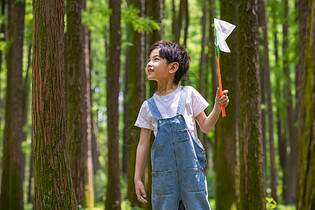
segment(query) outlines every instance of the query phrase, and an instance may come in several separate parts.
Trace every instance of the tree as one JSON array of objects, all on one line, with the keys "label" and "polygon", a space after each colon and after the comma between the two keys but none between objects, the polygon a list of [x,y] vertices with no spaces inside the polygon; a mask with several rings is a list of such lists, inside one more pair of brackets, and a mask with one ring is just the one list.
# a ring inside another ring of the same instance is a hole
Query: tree
[{"label": "tree", "polygon": [[77,209],[77,204],[71,178],[66,138],[66,114],[65,75],[66,75],[64,63],[64,0],[56,1],[52,0],[40,1],[33,1],[33,15],[34,19],[33,36],[33,61],[32,100],[33,126],[32,133],[33,139],[35,194],[35,209]]},{"label": "tree", "polygon": [[[135,166],[136,150],[138,141],[140,136],[140,132],[139,128],[135,128],[134,124],[138,115],[140,108],[144,100],[145,93],[144,72],[144,33],[133,30],[133,46],[130,50],[130,66],[128,78],[129,78],[128,89],[129,113],[128,120],[129,118],[129,126],[128,144],[129,148],[128,153],[128,181],[127,199],[134,205],[138,204],[137,198],[135,193],[134,178]],[[144,15],[144,0],[132,0],[131,4],[140,11],[139,17]]]},{"label": "tree", "polygon": [[24,23],[25,5],[25,1],[13,1],[8,5],[9,13],[9,39],[10,45],[7,57],[7,83],[6,102],[5,123],[3,147],[2,171],[1,194],[0,209],[24,209],[23,198],[23,175],[22,150],[21,146],[23,135],[22,129],[23,127],[23,93],[22,70]]},{"label": "tree", "polygon": [[260,1],[261,5],[260,10],[261,15],[261,19],[263,34],[264,57],[265,71],[265,79],[266,79],[265,83],[267,90],[268,115],[268,120],[269,126],[268,124],[269,132],[269,138],[270,160],[271,185],[270,183],[271,190],[271,196],[277,201],[278,201],[277,192],[277,180],[276,167],[275,158],[274,137],[274,124],[273,120],[272,101],[272,94],[270,76],[271,78],[270,71],[269,56],[268,39],[268,35],[267,37],[268,31],[267,23],[266,10],[266,4],[265,0]]},{"label": "tree", "polygon": [[67,119],[68,127],[67,136],[68,148],[70,159],[71,175],[75,191],[78,204],[83,204],[84,190],[85,181],[84,176],[86,168],[87,150],[87,113],[85,96],[86,92],[86,78],[84,58],[84,38],[83,27],[81,23],[81,11],[82,5],[81,0],[67,0],[66,8],[67,18],[66,51],[67,49],[67,109],[68,115]]},{"label": "tree", "polygon": [[110,9],[112,10],[112,14],[110,18],[109,41],[109,51],[106,69],[106,100],[107,106],[108,146],[108,180],[106,192],[106,196],[105,209],[119,210],[121,209],[120,202],[121,204],[120,191],[120,179],[119,156],[119,143],[118,126],[119,112],[118,108],[119,84],[120,59],[121,37],[121,27],[120,23],[121,19],[121,0],[110,0],[109,3]]},{"label": "tree", "polygon": [[288,19],[289,15],[289,11],[288,0],[283,0],[284,13],[283,34],[283,71],[285,78],[284,88],[285,94],[287,98],[286,104],[287,116],[287,120],[289,136],[290,150],[289,150],[287,162],[285,170],[286,170],[285,175],[285,188],[284,202],[285,204],[294,203],[296,199],[296,195],[298,163],[298,143],[297,130],[295,126],[296,119],[294,106],[293,105],[291,89],[291,83],[289,65],[289,59],[288,52],[289,42],[288,37],[289,23]]},{"label": "tree", "polygon": [[[88,209],[94,209],[94,202],[95,198],[94,191],[94,176],[93,153],[92,130],[92,118],[91,109],[92,105],[91,96],[91,85],[90,68],[90,64],[89,60],[90,58],[89,53],[90,55],[89,44],[89,35],[87,26],[82,25],[83,29],[82,28],[83,49],[83,54],[85,77],[86,80],[85,85],[85,96],[84,98],[86,111],[86,117],[85,121],[86,127],[86,157],[85,166],[84,185],[83,208]],[[82,0],[82,9],[86,11],[86,0]]]},{"label": "tree", "polygon": [[[223,88],[229,90],[229,96],[231,99],[228,107],[227,108],[227,117],[224,119],[220,117],[217,127],[216,152],[216,209],[232,209],[236,207],[236,164],[237,166],[236,157],[236,145],[238,141],[237,131],[238,129],[238,120],[236,114],[236,108],[238,92],[237,80],[238,76],[237,45],[237,32],[235,29],[228,39],[229,46],[231,46],[231,53],[220,53],[220,68],[223,76],[222,79]],[[233,0],[220,0],[221,10],[221,17],[222,19],[231,23],[237,25],[237,3]]]},{"label": "tree", "polygon": [[[308,13],[306,29],[305,58],[305,63],[303,79],[300,84],[301,89],[303,98],[300,115],[300,122],[301,128],[299,132],[299,149],[300,153],[299,158],[299,172],[298,181],[297,204],[297,209],[300,210],[305,209],[309,210],[314,209],[315,205],[315,180],[314,176],[315,168],[315,143],[314,132],[315,128],[314,121],[315,108],[314,101],[314,90],[315,86],[314,75],[315,64],[314,60],[315,48],[315,1],[308,1]],[[304,79],[304,88],[303,86],[303,81]]]},{"label": "tree", "polygon": [[[148,16],[155,20],[160,26],[163,18],[163,1],[161,0],[150,0],[148,4]],[[146,190],[148,203],[149,204],[145,205],[145,210],[150,210],[152,209],[151,200],[152,180],[152,175],[151,177],[152,172],[151,159],[151,154],[149,151],[146,170],[147,172],[147,177],[145,187],[146,185]],[[159,30],[155,30],[151,33],[147,36],[149,36],[148,43],[148,47],[151,47],[153,44],[162,39],[162,29],[161,26]],[[150,92],[150,96],[153,95],[157,88],[157,83],[154,81],[149,81]],[[151,133],[150,144],[150,149],[154,141],[155,137],[153,133]]]},{"label": "tree", "polygon": [[240,175],[241,179],[240,184],[240,209],[266,209],[265,202],[265,194],[264,175],[262,157],[262,144],[261,121],[261,115],[260,104],[261,100],[260,95],[260,85],[258,45],[258,6],[257,1],[251,0],[240,0],[238,14],[239,14],[238,21],[239,65],[240,99],[240,155]]}]

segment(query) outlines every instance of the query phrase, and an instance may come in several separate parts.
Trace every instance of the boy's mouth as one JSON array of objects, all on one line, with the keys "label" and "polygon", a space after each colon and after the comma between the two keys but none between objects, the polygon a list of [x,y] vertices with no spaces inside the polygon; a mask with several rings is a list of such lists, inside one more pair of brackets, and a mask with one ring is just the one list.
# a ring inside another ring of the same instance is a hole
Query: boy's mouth
[{"label": "boy's mouth", "polygon": [[149,69],[147,70],[148,74],[153,73],[155,71],[153,69]]}]

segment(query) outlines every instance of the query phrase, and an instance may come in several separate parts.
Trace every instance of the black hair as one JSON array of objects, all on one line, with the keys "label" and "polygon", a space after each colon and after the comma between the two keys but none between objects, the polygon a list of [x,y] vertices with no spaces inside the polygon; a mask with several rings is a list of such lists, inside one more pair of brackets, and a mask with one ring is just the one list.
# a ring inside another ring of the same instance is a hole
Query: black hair
[{"label": "black hair", "polygon": [[152,45],[152,46],[148,52],[148,56],[150,56],[151,52],[155,49],[160,49],[159,52],[159,56],[164,59],[166,59],[168,64],[172,63],[173,62],[177,62],[179,65],[178,69],[175,74],[174,79],[174,84],[178,84],[181,79],[187,72],[189,68],[190,61],[190,57],[188,53],[182,45],[170,41],[162,40],[161,40]]}]

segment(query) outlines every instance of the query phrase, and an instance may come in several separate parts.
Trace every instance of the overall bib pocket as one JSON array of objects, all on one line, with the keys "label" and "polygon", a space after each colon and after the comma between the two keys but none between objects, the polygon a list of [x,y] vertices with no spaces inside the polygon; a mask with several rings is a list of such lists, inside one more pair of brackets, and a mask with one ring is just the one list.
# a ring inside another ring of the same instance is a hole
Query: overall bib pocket
[{"label": "overall bib pocket", "polygon": [[155,195],[168,195],[174,193],[174,188],[171,175],[171,171],[169,169],[168,171],[154,172],[152,172],[152,194]]},{"label": "overall bib pocket", "polygon": [[184,142],[189,140],[189,134],[187,128],[184,128],[186,129],[176,131],[176,138],[177,142]]},{"label": "overall bib pocket", "polygon": [[204,148],[195,141],[194,140],[194,145],[196,154],[200,164],[202,168],[206,168],[205,167],[207,163],[206,152]]},{"label": "overall bib pocket", "polygon": [[188,169],[184,169],[184,178],[185,182],[184,183],[184,187],[185,191],[192,192],[197,192],[206,190],[205,187],[205,175],[203,169],[204,168],[192,168]]}]

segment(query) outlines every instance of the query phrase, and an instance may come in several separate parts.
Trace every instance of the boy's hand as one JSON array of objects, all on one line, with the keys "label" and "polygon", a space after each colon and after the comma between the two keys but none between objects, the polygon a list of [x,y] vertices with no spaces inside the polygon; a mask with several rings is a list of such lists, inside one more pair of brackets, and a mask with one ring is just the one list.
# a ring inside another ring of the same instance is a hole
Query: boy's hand
[{"label": "boy's hand", "polygon": [[139,181],[135,181],[135,189],[137,197],[137,198],[140,202],[145,204],[146,202],[147,204],[147,200],[144,198],[146,198],[146,194],[144,188],[144,186],[141,180],[137,180]]},{"label": "boy's hand", "polygon": [[219,109],[221,110],[221,107],[222,105],[226,107],[229,103],[229,99],[227,95],[228,91],[229,90],[224,90],[222,91],[223,95],[221,98],[219,95],[219,87],[217,90],[215,101],[215,106]]}]

